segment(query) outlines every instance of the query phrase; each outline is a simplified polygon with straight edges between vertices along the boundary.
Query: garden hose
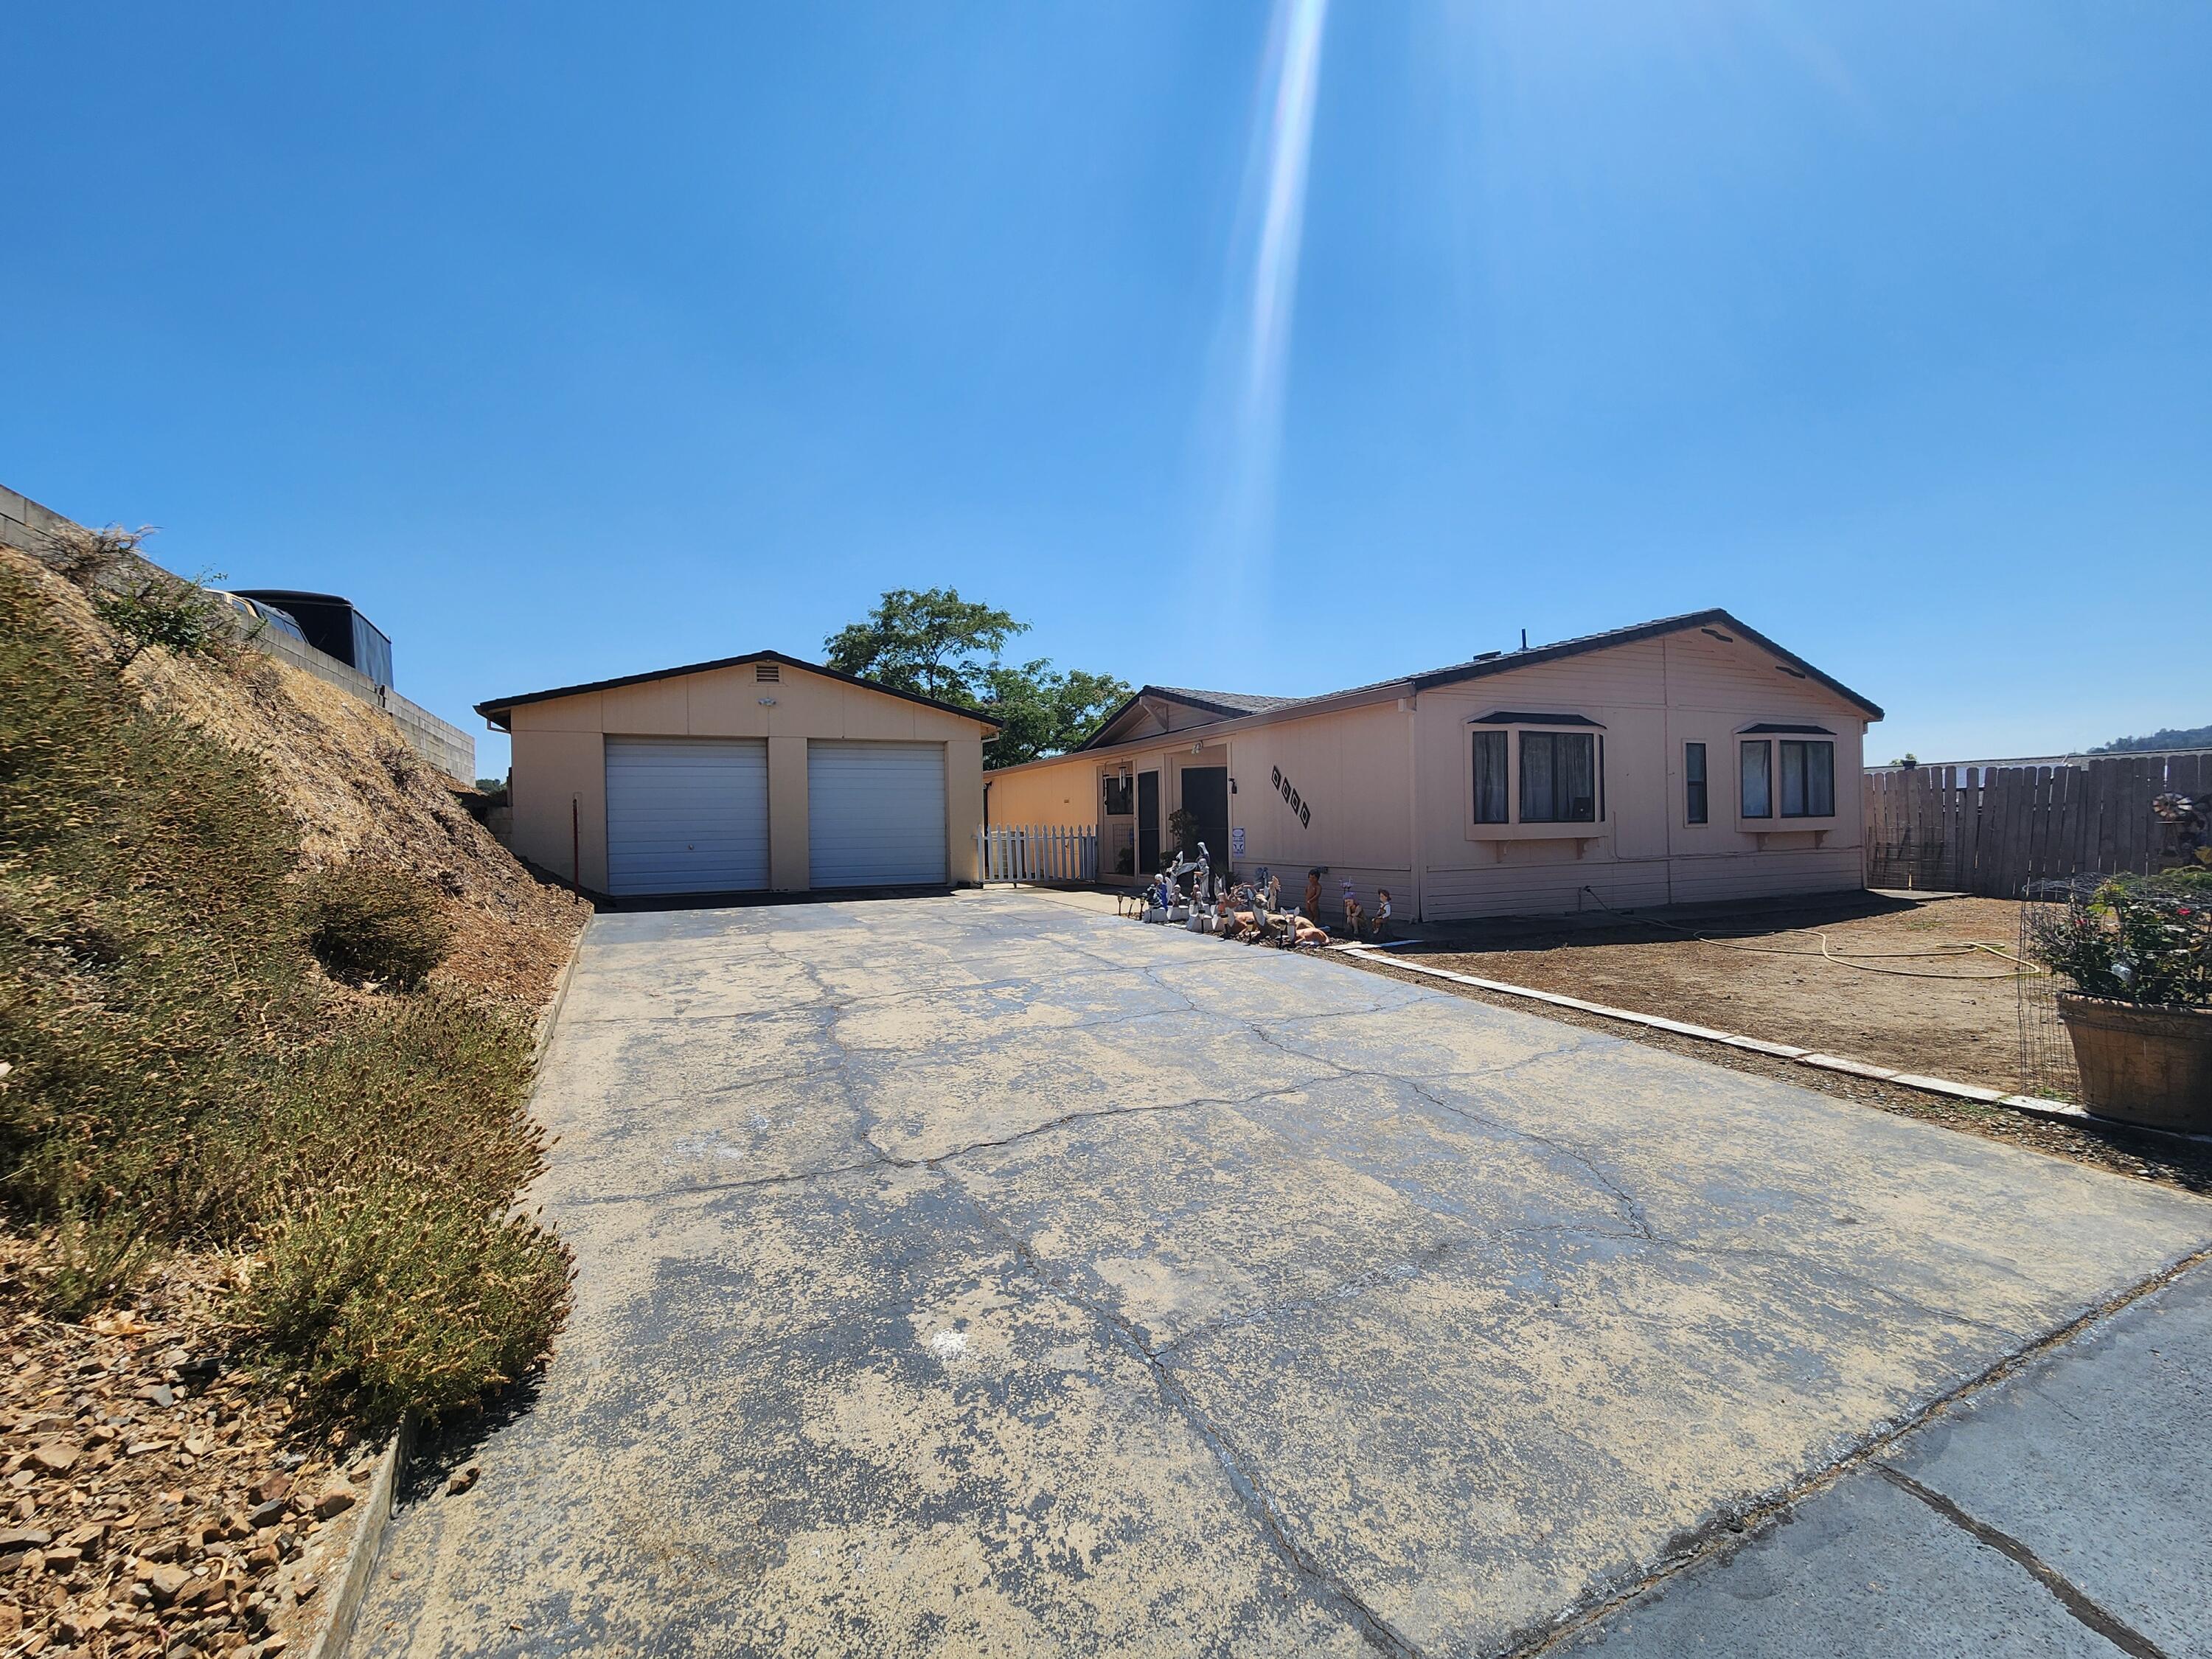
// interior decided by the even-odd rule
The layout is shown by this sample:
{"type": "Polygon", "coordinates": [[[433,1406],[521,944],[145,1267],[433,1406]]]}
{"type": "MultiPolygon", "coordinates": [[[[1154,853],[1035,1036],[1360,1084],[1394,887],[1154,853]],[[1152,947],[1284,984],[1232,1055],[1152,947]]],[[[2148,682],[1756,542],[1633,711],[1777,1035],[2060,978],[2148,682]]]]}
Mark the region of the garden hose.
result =
{"type": "Polygon", "coordinates": [[[1827,934],[1813,929],[1790,930],[1814,932],[1820,945],[1817,951],[1747,944],[1715,937],[1653,918],[1633,916],[1611,907],[1587,884],[1582,889],[1602,910],[1626,921],[1665,929],[1715,947],[1749,953],[1820,958],[1833,964],[1870,973],[1958,982],[1990,982],[2016,980],[2024,975],[2040,975],[2045,971],[2002,945],[1982,941],[1954,942],[1920,950],[1838,952],[1830,945],[1827,934]],[[1954,974],[1878,966],[1872,961],[1852,958],[1951,958],[1985,952],[2015,965],[2009,971],[1997,974],[1954,974]]]}

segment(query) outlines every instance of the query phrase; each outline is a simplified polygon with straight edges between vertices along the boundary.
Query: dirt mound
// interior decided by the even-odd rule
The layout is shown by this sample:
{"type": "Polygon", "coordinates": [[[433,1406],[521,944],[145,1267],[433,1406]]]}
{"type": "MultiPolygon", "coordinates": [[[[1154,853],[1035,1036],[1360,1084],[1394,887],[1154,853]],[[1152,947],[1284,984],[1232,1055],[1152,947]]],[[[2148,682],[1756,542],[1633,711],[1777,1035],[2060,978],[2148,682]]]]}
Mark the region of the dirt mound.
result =
{"type": "MultiPolygon", "coordinates": [[[[532,876],[467,811],[459,789],[416,754],[383,713],[286,662],[249,650],[233,665],[148,651],[125,672],[150,708],[179,719],[266,763],[268,789],[299,823],[303,861],[312,870],[362,860],[393,866],[422,878],[446,896],[455,933],[453,947],[434,979],[534,1010],[545,1000],[591,907],[532,876]]],[[[57,630],[88,655],[114,656],[113,639],[83,592],[37,559],[0,545],[0,563],[34,582],[51,606],[57,630]]]]}

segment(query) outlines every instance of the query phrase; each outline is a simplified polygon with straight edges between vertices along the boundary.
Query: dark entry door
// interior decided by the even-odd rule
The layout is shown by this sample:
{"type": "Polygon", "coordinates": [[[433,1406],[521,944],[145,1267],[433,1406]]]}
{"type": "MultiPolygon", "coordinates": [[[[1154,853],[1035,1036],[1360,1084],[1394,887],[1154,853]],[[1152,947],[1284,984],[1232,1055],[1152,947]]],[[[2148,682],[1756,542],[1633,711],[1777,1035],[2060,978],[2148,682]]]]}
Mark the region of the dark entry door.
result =
{"type": "Polygon", "coordinates": [[[1138,872],[1148,876],[1158,872],[1162,866],[1159,773],[1156,770],[1139,772],[1137,775],[1138,872]]]}
{"type": "Polygon", "coordinates": [[[1191,820],[1191,843],[1180,850],[1194,857],[1199,842],[1206,843],[1214,870],[1222,872],[1228,867],[1229,815],[1226,767],[1185,768],[1181,774],[1182,804],[1191,820]]]}

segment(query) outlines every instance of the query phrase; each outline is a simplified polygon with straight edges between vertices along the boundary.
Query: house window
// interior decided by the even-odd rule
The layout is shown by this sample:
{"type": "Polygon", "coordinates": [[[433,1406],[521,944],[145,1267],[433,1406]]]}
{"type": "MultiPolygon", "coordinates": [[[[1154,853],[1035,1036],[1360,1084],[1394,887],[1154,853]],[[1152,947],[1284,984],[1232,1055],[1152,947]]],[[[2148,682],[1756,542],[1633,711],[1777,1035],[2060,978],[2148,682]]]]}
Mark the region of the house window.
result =
{"type": "Polygon", "coordinates": [[[1133,814],[1133,778],[1126,775],[1106,775],[1103,779],[1103,812],[1106,817],[1123,817],[1133,814]]]}
{"type": "Polygon", "coordinates": [[[1685,744],[1685,785],[1686,821],[1694,825],[1708,823],[1708,800],[1706,768],[1706,745],[1701,742],[1691,742],[1685,744]]]}
{"type": "Polygon", "coordinates": [[[1771,786],[1771,744],[1764,740],[1744,741],[1740,746],[1741,767],[1741,816],[1747,819],[1771,817],[1773,814],[1771,786]]]}
{"type": "Polygon", "coordinates": [[[1596,821],[1598,816],[1596,742],[1593,733],[1524,732],[1520,734],[1521,822],[1525,823],[1578,823],[1596,821]]]}
{"type": "Polygon", "coordinates": [[[1780,816],[1784,817],[1828,817],[1834,814],[1834,744],[1829,740],[1780,740],[1780,816]]]}
{"type": "Polygon", "coordinates": [[[1503,730],[1478,730],[1473,733],[1474,821],[1478,823],[1504,823],[1509,822],[1509,732],[1503,730]]]}

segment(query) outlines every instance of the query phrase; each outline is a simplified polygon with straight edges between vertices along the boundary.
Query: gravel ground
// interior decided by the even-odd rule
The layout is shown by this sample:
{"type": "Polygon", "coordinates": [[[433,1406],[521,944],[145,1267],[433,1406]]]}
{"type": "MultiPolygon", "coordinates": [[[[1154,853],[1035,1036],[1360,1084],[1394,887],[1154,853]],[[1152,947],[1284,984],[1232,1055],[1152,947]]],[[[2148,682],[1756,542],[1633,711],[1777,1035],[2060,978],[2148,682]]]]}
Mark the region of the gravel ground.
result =
{"type": "Polygon", "coordinates": [[[134,1296],[77,1325],[40,1312],[40,1249],[31,1238],[0,1237],[0,1651],[8,1655],[167,1656],[240,1652],[260,1657],[303,1649],[322,1612],[321,1586],[349,1548],[378,1449],[294,1414],[285,1395],[231,1368],[216,1315],[222,1261],[179,1257],[149,1276],[134,1296]]]}

